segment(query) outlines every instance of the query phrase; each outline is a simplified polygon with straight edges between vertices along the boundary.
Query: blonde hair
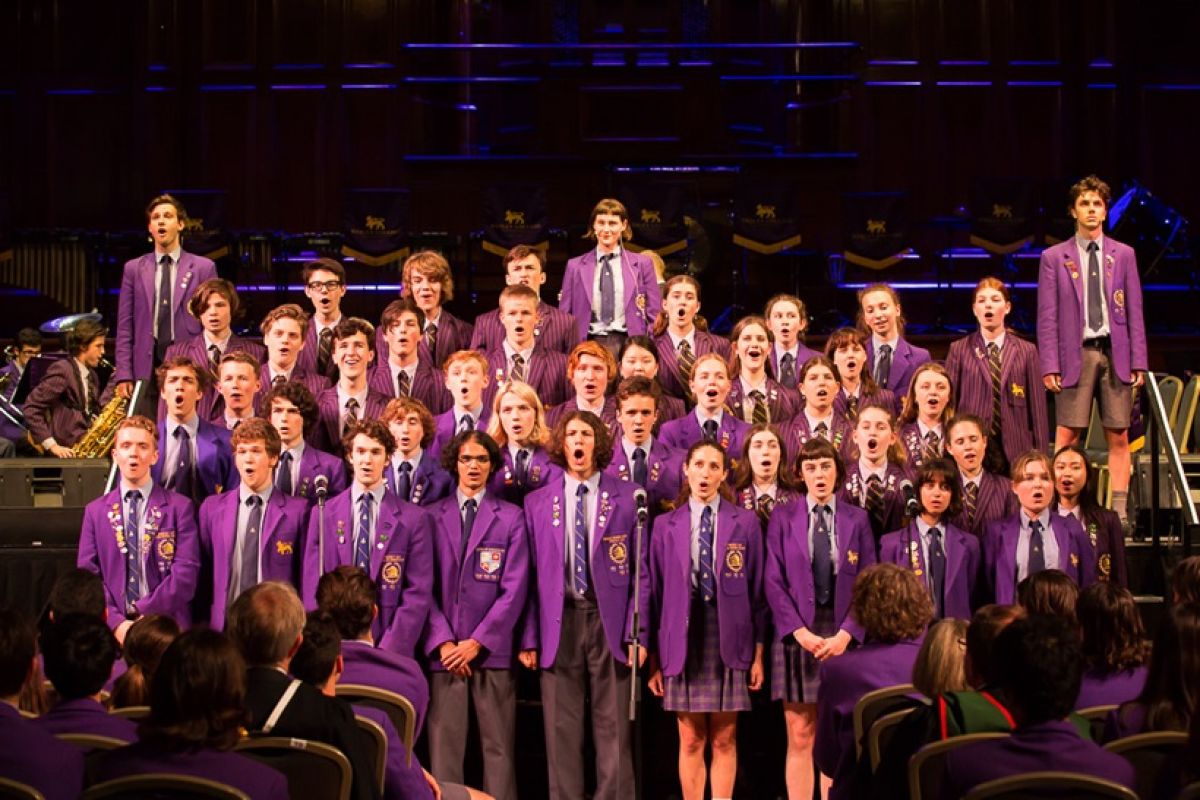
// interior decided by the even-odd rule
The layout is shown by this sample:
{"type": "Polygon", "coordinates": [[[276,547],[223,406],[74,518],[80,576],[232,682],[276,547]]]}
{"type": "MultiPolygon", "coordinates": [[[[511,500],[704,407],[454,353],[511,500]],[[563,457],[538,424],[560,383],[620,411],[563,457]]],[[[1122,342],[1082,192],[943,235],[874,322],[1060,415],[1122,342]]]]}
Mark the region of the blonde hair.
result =
{"type": "Polygon", "coordinates": [[[964,620],[948,618],[934,623],[927,632],[913,667],[912,682],[915,688],[927,697],[969,689],[965,671],[966,638],[968,623],[964,620]]]}
{"type": "Polygon", "coordinates": [[[454,285],[451,268],[446,258],[440,253],[430,250],[425,250],[412,254],[404,263],[402,269],[402,297],[413,297],[410,287],[412,270],[416,269],[431,280],[441,284],[441,296],[438,305],[444,305],[453,299],[454,293],[454,285]]]}
{"type": "Polygon", "coordinates": [[[500,408],[503,397],[511,392],[531,406],[535,413],[534,423],[525,442],[516,444],[534,445],[544,447],[549,442],[550,432],[546,423],[544,407],[534,388],[529,384],[519,381],[509,381],[499,386],[493,400],[491,415],[486,432],[501,448],[507,446],[508,438],[500,417],[500,408]]]}

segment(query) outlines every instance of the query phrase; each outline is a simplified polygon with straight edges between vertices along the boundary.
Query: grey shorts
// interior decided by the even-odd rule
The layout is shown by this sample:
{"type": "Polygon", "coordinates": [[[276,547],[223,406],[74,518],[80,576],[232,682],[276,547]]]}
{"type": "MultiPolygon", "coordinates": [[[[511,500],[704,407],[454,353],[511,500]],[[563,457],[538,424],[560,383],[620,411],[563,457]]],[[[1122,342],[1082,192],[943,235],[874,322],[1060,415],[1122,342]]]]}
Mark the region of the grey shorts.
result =
{"type": "Polygon", "coordinates": [[[1132,404],[1132,384],[1123,383],[1112,368],[1110,350],[1084,346],[1082,350],[1082,363],[1079,381],[1075,386],[1063,389],[1055,401],[1057,425],[1077,429],[1086,429],[1090,423],[1093,396],[1098,400],[1102,425],[1105,429],[1124,430],[1129,428],[1132,404]]]}

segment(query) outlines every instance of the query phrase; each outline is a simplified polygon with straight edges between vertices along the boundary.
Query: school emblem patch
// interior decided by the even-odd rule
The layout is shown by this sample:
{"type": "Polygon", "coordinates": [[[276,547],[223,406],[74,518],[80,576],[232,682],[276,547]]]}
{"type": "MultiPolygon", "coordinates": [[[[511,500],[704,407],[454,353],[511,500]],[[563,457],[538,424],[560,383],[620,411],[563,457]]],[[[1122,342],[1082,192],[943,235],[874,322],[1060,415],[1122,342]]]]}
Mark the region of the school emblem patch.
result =
{"type": "Polygon", "coordinates": [[[498,549],[482,549],[478,551],[479,557],[479,570],[485,574],[492,575],[499,571],[501,564],[503,555],[503,551],[498,549]]]}

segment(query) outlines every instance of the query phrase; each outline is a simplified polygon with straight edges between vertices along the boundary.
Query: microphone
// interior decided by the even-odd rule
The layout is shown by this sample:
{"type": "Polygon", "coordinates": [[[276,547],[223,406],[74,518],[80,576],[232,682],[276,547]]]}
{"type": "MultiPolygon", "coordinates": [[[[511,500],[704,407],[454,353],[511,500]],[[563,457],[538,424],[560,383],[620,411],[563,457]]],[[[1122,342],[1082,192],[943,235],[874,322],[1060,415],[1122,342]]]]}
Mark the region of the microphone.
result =
{"type": "Polygon", "coordinates": [[[328,478],[324,475],[316,475],[313,482],[315,496],[319,502],[323,502],[327,498],[328,492],[328,478]]]}
{"type": "Polygon", "coordinates": [[[905,512],[908,517],[914,518],[920,514],[920,507],[913,484],[907,479],[900,481],[900,486],[905,502],[905,512]]]}
{"type": "Polygon", "coordinates": [[[634,495],[638,523],[644,525],[648,517],[648,501],[647,494],[644,488],[638,488],[635,490],[634,495]]]}

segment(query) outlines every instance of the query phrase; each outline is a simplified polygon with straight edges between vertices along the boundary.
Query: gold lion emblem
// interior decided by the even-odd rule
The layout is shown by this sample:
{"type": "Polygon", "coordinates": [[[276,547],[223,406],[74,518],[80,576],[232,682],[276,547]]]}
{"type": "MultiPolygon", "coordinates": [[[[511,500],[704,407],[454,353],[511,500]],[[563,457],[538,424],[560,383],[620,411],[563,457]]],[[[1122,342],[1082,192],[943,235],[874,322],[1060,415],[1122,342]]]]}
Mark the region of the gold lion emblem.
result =
{"type": "Polygon", "coordinates": [[[866,222],[866,230],[869,235],[882,235],[886,234],[886,220],[878,220],[868,219],[866,222]]]}
{"type": "Polygon", "coordinates": [[[1013,217],[1013,209],[1011,205],[999,204],[993,204],[992,211],[992,216],[996,219],[1007,219],[1011,220],[1013,217]]]}
{"type": "Polygon", "coordinates": [[[386,228],[386,221],[384,217],[374,216],[366,216],[365,228],[369,231],[376,231],[383,232],[386,228]]]}
{"type": "Polygon", "coordinates": [[[643,209],[640,212],[640,220],[642,224],[662,224],[661,213],[659,210],[643,209]]]}
{"type": "Polygon", "coordinates": [[[525,214],[523,211],[511,210],[505,210],[505,225],[518,226],[525,226],[525,214]]]}
{"type": "Polygon", "coordinates": [[[755,216],[759,221],[771,221],[776,220],[776,206],[774,205],[756,204],[755,216]]]}

